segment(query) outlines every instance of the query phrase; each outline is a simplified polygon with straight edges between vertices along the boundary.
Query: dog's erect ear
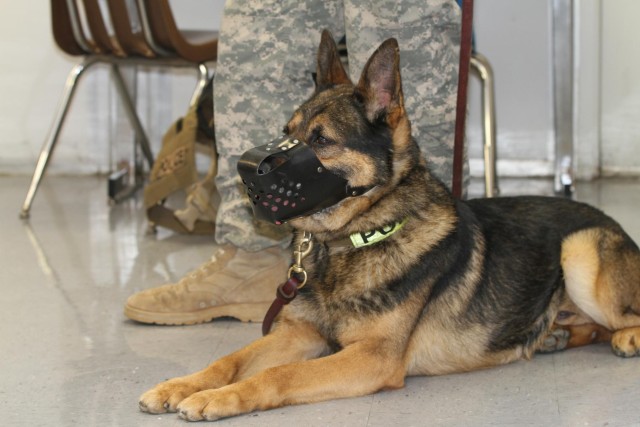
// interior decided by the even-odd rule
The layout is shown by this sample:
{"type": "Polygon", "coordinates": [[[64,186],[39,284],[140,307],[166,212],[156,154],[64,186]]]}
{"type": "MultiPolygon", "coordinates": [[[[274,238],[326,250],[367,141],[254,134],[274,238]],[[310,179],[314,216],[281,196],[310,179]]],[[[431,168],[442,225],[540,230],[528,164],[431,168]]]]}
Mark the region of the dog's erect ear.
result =
{"type": "Polygon", "coordinates": [[[330,85],[352,83],[341,62],[338,52],[336,44],[331,33],[327,30],[323,30],[317,57],[317,72],[316,81],[317,89],[320,90],[330,85]]]}
{"type": "Polygon", "coordinates": [[[392,113],[403,113],[404,106],[399,62],[400,60],[398,42],[393,38],[385,41],[372,55],[365,66],[356,89],[356,93],[361,96],[364,102],[368,119],[373,120],[383,115],[398,116],[392,113]]]}

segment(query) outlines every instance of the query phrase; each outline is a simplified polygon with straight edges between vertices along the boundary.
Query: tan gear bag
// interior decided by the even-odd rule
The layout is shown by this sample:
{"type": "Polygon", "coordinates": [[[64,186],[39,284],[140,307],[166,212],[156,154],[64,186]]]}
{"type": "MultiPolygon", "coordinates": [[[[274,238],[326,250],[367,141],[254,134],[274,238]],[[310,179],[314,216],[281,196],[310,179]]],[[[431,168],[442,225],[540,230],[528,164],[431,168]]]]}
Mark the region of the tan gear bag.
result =
{"type": "MultiPolygon", "coordinates": [[[[189,109],[186,115],[172,124],[163,137],[162,146],[150,173],[148,183],[144,189],[144,204],[148,219],[152,227],[160,226],[180,233],[193,234],[209,234],[214,233],[217,197],[214,179],[217,173],[217,155],[215,143],[213,115],[212,78],[210,79],[197,103],[189,109]],[[210,166],[205,177],[199,181],[196,163],[196,152],[210,156],[210,166]],[[183,206],[174,210],[167,205],[167,199],[176,192],[187,191],[183,206]]],[[[177,199],[174,195],[172,202],[177,199]]]]}

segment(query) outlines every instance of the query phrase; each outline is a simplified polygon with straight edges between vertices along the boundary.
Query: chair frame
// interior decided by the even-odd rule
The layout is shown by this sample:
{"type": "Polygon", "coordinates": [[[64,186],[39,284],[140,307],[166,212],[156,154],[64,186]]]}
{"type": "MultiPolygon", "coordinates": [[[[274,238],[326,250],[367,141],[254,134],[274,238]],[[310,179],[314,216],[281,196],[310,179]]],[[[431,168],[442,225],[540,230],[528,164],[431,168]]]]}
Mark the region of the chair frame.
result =
{"type": "MultiPolygon", "coordinates": [[[[107,34],[102,17],[88,20],[91,34],[102,34],[101,40],[90,41],[84,34],[76,0],[51,0],[52,20],[61,19],[64,26],[71,29],[71,34],[58,28],[54,22],[54,37],[61,50],[70,55],[83,56],[82,60],[72,68],[67,77],[59,104],[56,111],[53,122],[40,151],[35,168],[20,214],[23,219],[29,218],[32,204],[41,183],[59,139],[60,133],[76,91],[79,81],[86,71],[97,64],[106,64],[110,67],[112,79],[119,97],[122,101],[126,115],[134,131],[136,140],[150,168],[153,164],[153,156],[148,139],[136,111],[134,102],[128,91],[120,70],[120,66],[140,66],[149,67],[196,68],[198,73],[196,86],[189,104],[194,105],[198,100],[209,77],[209,68],[205,62],[195,63],[163,50],[156,50],[152,37],[146,41],[159,57],[123,56],[116,49],[114,53],[114,44],[107,45],[103,36],[107,34]]],[[[139,0],[138,7],[142,6],[139,12],[145,36],[150,27],[145,12],[143,0],[139,0]]],[[[85,5],[89,4],[89,10],[97,0],[83,0],[85,5]]],[[[138,188],[143,184],[135,183],[138,188]]]]}

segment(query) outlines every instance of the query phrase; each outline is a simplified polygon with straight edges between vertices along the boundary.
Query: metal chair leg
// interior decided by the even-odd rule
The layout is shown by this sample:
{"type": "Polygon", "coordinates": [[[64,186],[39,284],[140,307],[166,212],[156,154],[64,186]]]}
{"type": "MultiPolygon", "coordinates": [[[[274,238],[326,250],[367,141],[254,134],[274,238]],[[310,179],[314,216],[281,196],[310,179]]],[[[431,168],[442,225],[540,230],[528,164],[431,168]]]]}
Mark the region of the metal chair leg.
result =
{"type": "Polygon", "coordinates": [[[150,169],[153,165],[154,159],[148,139],[137,114],[134,104],[126,87],[124,80],[117,64],[111,64],[111,68],[114,81],[117,90],[125,108],[125,111],[137,137],[136,139],[140,144],[143,153],[146,158],[150,169]]]}
{"type": "Polygon", "coordinates": [[[190,101],[190,107],[195,105],[198,101],[202,93],[202,91],[206,85],[209,77],[209,73],[208,68],[203,62],[198,65],[198,80],[193,94],[190,101]]]}
{"type": "Polygon", "coordinates": [[[573,20],[574,0],[552,0],[552,69],[554,108],[555,154],[555,172],[554,189],[556,193],[563,194],[567,197],[571,197],[575,191],[573,124],[573,90],[574,80],[573,31],[574,25],[573,20]]]}
{"type": "MultiPolygon", "coordinates": [[[[96,63],[101,62],[101,58],[89,57],[85,58],[82,62],[73,67],[67,78],[60,103],[52,126],[41,149],[27,194],[19,216],[24,219],[29,217],[32,203],[49,163],[50,158],[57,143],[61,129],[66,117],[80,77],[87,69],[96,63]]],[[[136,135],[136,139],[151,169],[154,159],[148,139],[136,112],[134,104],[129,94],[117,63],[111,63],[112,74],[116,89],[123,102],[125,111],[136,135]]],[[[209,78],[209,71],[207,66],[203,63],[198,65],[198,81],[190,102],[192,106],[198,101],[209,78]]]]}
{"type": "Polygon", "coordinates": [[[33,176],[24,202],[19,216],[24,219],[28,218],[33,200],[38,189],[58,139],[63,124],[67,114],[79,80],[83,73],[96,62],[89,57],[82,62],[74,66],[70,72],[65,83],[63,94],[53,124],[41,149],[33,176]]]}
{"type": "Polygon", "coordinates": [[[496,171],[496,134],[495,101],[494,76],[493,71],[486,57],[477,53],[473,53],[470,61],[471,69],[477,74],[481,81],[482,87],[482,104],[483,126],[484,152],[485,182],[485,193],[486,197],[496,197],[499,193],[496,171]]]}

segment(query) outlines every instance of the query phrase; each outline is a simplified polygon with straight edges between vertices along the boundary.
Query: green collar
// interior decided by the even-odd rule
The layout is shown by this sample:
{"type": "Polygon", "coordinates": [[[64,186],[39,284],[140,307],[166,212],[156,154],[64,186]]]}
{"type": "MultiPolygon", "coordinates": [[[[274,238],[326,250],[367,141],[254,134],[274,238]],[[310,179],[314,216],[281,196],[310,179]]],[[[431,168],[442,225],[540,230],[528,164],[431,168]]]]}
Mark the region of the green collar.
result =
{"type": "Polygon", "coordinates": [[[326,242],[327,245],[331,247],[352,247],[359,248],[375,244],[389,237],[401,229],[407,221],[409,219],[406,218],[401,221],[386,225],[378,229],[362,232],[353,233],[347,238],[326,242]]]}

